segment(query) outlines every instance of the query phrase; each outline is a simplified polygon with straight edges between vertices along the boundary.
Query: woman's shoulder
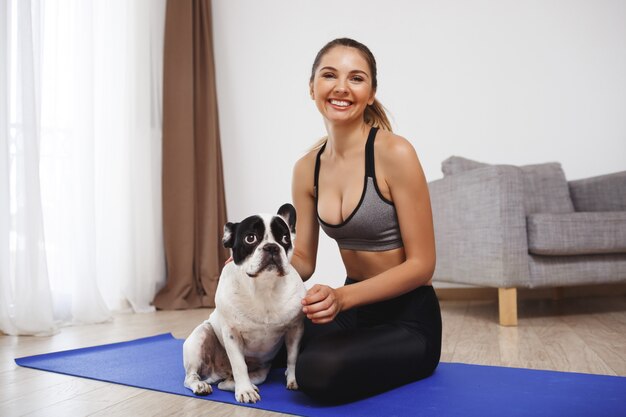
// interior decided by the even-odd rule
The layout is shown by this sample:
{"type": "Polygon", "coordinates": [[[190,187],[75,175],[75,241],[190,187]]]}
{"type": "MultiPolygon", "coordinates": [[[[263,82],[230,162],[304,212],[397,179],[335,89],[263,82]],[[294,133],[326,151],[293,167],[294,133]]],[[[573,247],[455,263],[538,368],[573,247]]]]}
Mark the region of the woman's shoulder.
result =
{"type": "Polygon", "coordinates": [[[310,170],[308,169],[314,170],[317,155],[319,148],[315,148],[309,150],[297,160],[294,166],[294,170],[310,170]]]}
{"type": "Polygon", "coordinates": [[[402,165],[404,162],[417,161],[417,153],[412,143],[407,139],[390,131],[380,129],[375,142],[375,152],[383,164],[393,166],[402,165]]]}
{"type": "Polygon", "coordinates": [[[425,179],[422,167],[413,144],[407,139],[386,130],[381,136],[380,142],[375,141],[377,157],[377,173],[380,173],[390,187],[397,186],[403,187],[408,184],[425,183],[425,179]]]}
{"type": "Polygon", "coordinates": [[[316,157],[319,149],[310,149],[295,162],[293,169],[293,179],[294,185],[304,186],[313,190],[315,169],[316,157]]]}

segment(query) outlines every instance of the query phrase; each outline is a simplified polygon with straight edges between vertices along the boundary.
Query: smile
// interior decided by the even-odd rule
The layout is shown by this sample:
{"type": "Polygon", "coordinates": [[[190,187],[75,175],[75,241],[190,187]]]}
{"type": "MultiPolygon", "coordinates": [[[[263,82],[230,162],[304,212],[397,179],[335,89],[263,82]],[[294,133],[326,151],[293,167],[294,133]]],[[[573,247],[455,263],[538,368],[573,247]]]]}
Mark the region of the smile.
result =
{"type": "Polygon", "coordinates": [[[353,103],[351,102],[346,100],[330,99],[329,98],[329,103],[334,106],[342,108],[345,108],[351,105],[353,103]]]}

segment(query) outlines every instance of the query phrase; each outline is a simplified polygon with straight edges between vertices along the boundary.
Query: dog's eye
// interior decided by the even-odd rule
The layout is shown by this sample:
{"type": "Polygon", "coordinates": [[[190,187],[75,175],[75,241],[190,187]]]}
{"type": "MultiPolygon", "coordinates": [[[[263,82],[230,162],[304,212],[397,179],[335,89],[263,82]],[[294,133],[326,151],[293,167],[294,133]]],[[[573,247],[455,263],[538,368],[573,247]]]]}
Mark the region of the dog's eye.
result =
{"type": "Polygon", "coordinates": [[[288,235],[284,235],[282,239],[282,243],[286,245],[290,243],[290,240],[288,235]]]}
{"type": "Polygon", "coordinates": [[[245,243],[250,244],[254,244],[257,240],[257,239],[256,235],[252,234],[248,234],[245,238],[245,243]]]}

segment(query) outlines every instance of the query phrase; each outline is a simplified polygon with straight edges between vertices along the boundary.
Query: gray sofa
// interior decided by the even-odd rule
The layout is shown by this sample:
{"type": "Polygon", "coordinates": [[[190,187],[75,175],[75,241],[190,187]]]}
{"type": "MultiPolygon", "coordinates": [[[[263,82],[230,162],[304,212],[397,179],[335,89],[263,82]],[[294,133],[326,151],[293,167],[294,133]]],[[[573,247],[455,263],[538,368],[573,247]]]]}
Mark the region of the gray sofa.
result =
{"type": "Polygon", "coordinates": [[[435,230],[437,253],[437,265],[434,276],[435,281],[467,284],[499,288],[500,325],[517,325],[517,288],[558,287],[589,284],[626,282],[626,171],[597,177],[567,182],[560,164],[552,163],[525,166],[491,165],[453,156],[442,163],[443,178],[429,183],[435,230]]]}

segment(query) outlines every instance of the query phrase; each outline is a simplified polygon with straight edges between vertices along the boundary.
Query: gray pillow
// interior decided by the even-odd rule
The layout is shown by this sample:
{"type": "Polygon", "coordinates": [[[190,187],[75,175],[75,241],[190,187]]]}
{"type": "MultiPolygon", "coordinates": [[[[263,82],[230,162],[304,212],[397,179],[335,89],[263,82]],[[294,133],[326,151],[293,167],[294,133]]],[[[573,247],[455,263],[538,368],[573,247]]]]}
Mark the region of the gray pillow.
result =
{"type": "Polygon", "coordinates": [[[569,187],[560,163],[553,162],[540,164],[520,166],[524,176],[525,198],[524,202],[526,214],[539,213],[570,213],[574,212],[574,208],[569,191],[569,187]]]}
{"type": "Polygon", "coordinates": [[[454,175],[466,171],[478,168],[489,166],[489,164],[484,163],[480,162],[457,156],[452,156],[442,162],[442,170],[444,177],[450,175],[454,175]]]}
{"type": "MultiPolygon", "coordinates": [[[[519,167],[523,173],[524,181],[524,204],[526,214],[539,213],[569,213],[574,211],[568,185],[560,163],[552,162],[540,164],[528,165],[519,167]]],[[[442,162],[442,171],[445,176],[455,175],[464,172],[492,165],[456,156],[452,156],[442,162]]]]}

